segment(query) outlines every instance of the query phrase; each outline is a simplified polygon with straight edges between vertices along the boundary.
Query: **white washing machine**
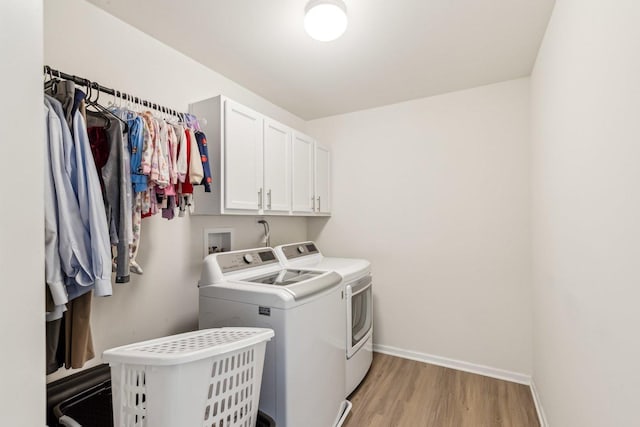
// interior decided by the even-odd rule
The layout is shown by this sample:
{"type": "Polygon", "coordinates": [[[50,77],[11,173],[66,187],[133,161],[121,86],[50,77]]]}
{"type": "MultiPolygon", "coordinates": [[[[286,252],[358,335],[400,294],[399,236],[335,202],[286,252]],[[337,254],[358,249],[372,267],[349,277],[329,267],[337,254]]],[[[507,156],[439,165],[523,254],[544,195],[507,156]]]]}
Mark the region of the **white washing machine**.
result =
{"type": "Polygon", "coordinates": [[[370,271],[370,262],[363,259],[328,257],[323,256],[315,243],[309,241],[277,246],[275,252],[283,264],[292,268],[303,268],[319,271],[335,271],[342,276],[345,295],[345,308],[343,316],[346,320],[346,368],[346,396],[350,395],[365,377],[372,363],[373,346],[372,341],[373,326],[372,313],[372,279],[370,271]]]}
{"type": "Polygon", "coordinates": [[[246,326],[273,328],[276,336],[267,343],[259,408],[274,419],[278,427],[317,427],[340,426],[352,406],[344,397],[345,366],[344,361],[345,344],[342,318],[344,306],[341,278],[336,272],[309,271],[297,268],[285,268],[279,261],[272,248],[255,249],[213,254],[205,258],[199,286],[199,327],[246,326]]]}

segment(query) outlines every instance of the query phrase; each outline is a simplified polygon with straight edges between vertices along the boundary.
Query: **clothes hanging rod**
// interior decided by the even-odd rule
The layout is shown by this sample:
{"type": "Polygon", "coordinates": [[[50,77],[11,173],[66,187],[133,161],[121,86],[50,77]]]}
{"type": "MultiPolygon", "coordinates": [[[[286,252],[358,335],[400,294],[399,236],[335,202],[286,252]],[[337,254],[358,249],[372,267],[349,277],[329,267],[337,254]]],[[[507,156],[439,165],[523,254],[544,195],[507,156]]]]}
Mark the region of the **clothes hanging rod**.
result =
{"type": "Polygon", "coordinates": [[[56,78],[72,81],[79,85],[88,87],[124,100],[132,102],[155,110],[173,115],[183,119],[185,118],[186,114],[175,110],[126,93],[110,88],[101,85],[88,79],[56,70],[45,64],[44,69],[44,74],[53,78],[58,77],[56,78]]]}

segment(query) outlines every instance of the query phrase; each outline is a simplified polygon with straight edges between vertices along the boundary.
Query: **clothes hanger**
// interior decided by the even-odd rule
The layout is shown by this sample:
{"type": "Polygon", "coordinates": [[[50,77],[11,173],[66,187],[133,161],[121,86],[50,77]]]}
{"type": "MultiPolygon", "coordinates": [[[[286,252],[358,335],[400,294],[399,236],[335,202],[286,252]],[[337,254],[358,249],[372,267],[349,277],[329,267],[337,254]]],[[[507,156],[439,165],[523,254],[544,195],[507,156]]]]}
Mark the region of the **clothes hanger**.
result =
{"type": "MultiPolygon", "coordinates": [[[[84,83],[86,88],[85,103],[85,107],[88,111],[92,112],[96,112],[102,114],[102,113],[94,104],[92,100],[93,92],[92,83],[87,80],[84,83]],[[93,106],[93,110],[89,109],[93,106]]],[[[100,116],[104,121],[107,126],[109,122],[108,117],[100,116]]],[[[99,94],[98,97],[99,99],[99,94]]]]}
{"type": "Polygon", "coordinates": [[[96,92],[97,94],[95,100],[91,99],[92,98],[93,86],[95,84],[88,80],[85,81],[88,92],[87,99],[87,107],[93,107],[97,112],[116,119],[121,122],[124,128],[124,132],[128,132],[128,124],[118,116],[108,109],[100,104],[99,101],[100,92],[99,87],[96,87],[96,92]]]}
{"type": "Polygon", "coordinates": [[[44,72],[44,79],[43,84],[46,86],[48,80],[47,77],[50,77],[50,67],[46,66],[45,65],[44,72]]]}
{"type": "Polygon", "coordinates": [[[176,124],[178,123],[178,119],[176,110],[171,109],[170,112],[170,120],[172,124],[176,124]]]}
{"type": "Polygon", "coordinates": [[[55,95],[57,92],[57,86],[60,81],[59,79],[55,78],[52,72],[52,69],[48,66],[45,67],[47,73],[45,73],[45,79],[47,74],[49,75],[49,80],[44,82],[44,90],[51,89],[51,93],[55,95]]]}
{"type": "Polygon", "coordinates": [[[108,103],[106,107],[107,108],[111,111],[111,110],[116,109],[118,109],[118,107],[116,104],[116,100],[117,100],[116,96],[117,92],[115,89],[114,92],[112,96],[112,98],[108,103]]]}

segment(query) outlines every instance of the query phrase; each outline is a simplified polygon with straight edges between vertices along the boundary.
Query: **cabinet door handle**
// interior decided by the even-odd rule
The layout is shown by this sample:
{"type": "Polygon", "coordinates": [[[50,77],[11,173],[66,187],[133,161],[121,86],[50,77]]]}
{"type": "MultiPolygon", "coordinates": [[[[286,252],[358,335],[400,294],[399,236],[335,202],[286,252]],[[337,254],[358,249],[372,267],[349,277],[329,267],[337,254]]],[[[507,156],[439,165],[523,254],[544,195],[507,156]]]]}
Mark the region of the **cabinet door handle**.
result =
{"type": "Polygon", "coordinates": [[[268,202],[267,207],[270,211],[272,208],[272,191],[270,188],[267,193],[268,202]]]}
{"type": "Polygon", "coordinates": [[[312,203],[312,211],[315,212],[316,208],[315,196],[313,196],[311,197],[312,203]]]}
{"type": "Polygon", "coordinates": [[[261,209],[263,208],[263,195],[262,197],[263,190],[261,186],[258,192],[258,208],[261,209]]]}
{"type": "Polygon", "coordinates": [[[322,211],[321,210],[321,198],[319,195],[317,198],[318,208],[318,212],[322,211]]]}

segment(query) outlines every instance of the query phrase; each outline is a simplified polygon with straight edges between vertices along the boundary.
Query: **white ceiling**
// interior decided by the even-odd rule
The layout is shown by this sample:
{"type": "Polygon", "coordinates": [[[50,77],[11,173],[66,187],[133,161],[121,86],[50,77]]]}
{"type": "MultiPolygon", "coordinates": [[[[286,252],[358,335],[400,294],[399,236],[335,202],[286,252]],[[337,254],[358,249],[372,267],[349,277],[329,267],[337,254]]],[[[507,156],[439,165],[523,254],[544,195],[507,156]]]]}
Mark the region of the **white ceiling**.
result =
{"type": "Polygon", "coordinates": [[[497,82],[529,75],[553,7],[554,0],[346,0],[350,26],[342,38],[326,43],[314,41],[303,31],[303,17],[306,0],[194,0],[188,1],[162,0],[88,0],[105,10],[304,119],[313,119],[497,82]]]}

